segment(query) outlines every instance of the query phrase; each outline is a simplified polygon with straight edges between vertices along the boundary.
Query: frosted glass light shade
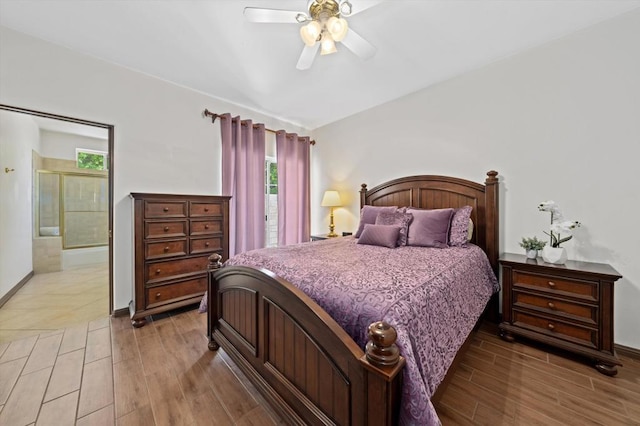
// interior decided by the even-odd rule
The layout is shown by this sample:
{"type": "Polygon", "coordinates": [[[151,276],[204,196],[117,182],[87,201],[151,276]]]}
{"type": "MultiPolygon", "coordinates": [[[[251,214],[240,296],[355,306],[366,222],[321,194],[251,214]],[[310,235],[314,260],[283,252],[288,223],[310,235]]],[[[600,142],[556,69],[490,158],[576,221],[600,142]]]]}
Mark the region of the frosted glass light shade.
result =
{"type": "Polygon", "coordinates": [[[334,41],[329,33],[325,32],[323,35],[321,43],[321,55],[325,55],[329,54],[334,53],[337,51],[334,41]]]}
{"type": "Polygon", "coordinates": [[[312,21],[305,25],[300,28],[300,34],[303,41],[307,46],[313,46],[316,42],[321,32],[321,28],[320,24],[316,21],[312,21]]]}
{"type": "Polygon", "coordinates": [[[338,18],[334,16],[327,20],[326,27],[333,39],[335,41],[339,42],[343,40],[347,33],[348,29],[348,25],[346,20],[342,18],[338,18]]]}
{"type": "Polygon", "coordinates": [[[327,190],[324,194],[321,204],[322,207],[337,207],[342,205],[340,197],[338,191],[332,190],[327,190]]]}

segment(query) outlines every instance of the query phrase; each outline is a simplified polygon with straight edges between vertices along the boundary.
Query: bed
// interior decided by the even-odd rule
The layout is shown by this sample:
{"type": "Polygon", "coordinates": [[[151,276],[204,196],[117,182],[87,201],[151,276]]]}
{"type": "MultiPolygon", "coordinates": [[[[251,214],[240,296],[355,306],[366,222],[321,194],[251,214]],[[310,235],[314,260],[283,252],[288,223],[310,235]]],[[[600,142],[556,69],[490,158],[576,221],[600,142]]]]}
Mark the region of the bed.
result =
{"type": "Polygon", "coordinates": [[[497,319],[496,274],[498,259],[498,172],[489,171],[484,184],[453,177],[426,175],[396,179],[369,189],[363,183],[360,193],[362,206],[409,206],[422,209],[460,208],[470,206],[474,232],[468,247],[418,249],[414,247],[387,248],[359,245],[352,236],[274,249],[264,249],[233,256],[223,268],[215,254],[211,259],[207,297],[209,349],[216,350],[221,346],[289,424],[389,425],[396,424],[439,424],[431,399],[446,379],[445,374],[483,310],[488,317],[497,319]],[[451,269],[438,266],[427,266],[420,256],[438,259],[433,265],[451,263],[472,269],[451,269]],[[349,274],[357,283],[346,293],[340,284],[347,281],[349,274]],[[347,252],[362,252],[367,260],[354,261],[347,252]],[[394,264],[406,262],[414,266],[398,272],[393,269],[394,264]],[[430,274],[429,287],[418,280],[422,273],[430,274]],[[419,316],[431,311],[436,312],[428,322],[419,316]],[[457,275],[455,286],[444,279],[449,275],[457,275]],[[290,251],[299,252],[304,258],[290,259],[290,251]],[[474,289],[466,291],[457,287],[463,283],[474,289]],[[340,263],[347,268],[337,276],[340,263]],[[443,291],[441,298],[428,297],[443,291]],[[418,300],[425,300],[426,306],[419,305],[418,300]],[[415,288],[408,285],[415,280],[415,288]]]}

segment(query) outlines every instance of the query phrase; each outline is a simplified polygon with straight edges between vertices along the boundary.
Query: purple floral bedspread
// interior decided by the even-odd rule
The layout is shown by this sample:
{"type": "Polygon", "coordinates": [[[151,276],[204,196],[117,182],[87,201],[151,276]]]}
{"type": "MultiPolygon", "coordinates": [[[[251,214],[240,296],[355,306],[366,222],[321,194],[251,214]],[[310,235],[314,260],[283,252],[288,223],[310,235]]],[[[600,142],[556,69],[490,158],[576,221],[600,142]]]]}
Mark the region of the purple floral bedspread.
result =
{"type": "Polygon", "coordinates": [[[491,295],[500,288],[485,253],[476,246],[446,248],[442,249],[404,246],[393,249],[368,245],[359,245],[353,237],[339,238],[276,248],[254,250],[237,255],[227,261],[225,265],[245,265],[268,269],[295,285],[313,299],[345,329],[363,349],[366,343],[368,324],[382,319],[394,326],[398,335],[397,344],[406,361],[401,412],[401,425],[436,425],[440,423],[430,399],[445,375],[457,352],[478,319],[491,295]]]}

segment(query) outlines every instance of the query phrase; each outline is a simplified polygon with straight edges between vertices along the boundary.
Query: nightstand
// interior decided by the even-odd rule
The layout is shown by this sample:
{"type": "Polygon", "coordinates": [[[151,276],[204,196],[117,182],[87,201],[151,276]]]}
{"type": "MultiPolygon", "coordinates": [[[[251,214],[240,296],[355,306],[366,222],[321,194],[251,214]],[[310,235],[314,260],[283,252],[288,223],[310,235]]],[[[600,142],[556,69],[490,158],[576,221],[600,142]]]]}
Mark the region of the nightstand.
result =
{"type": "Polygon", "coordinates": [[[499,326],[501,338],[513,342],[515,334],[585,356],[596,360],[595,367],[600,373],[611,376],[617,374],[617,367],[622,365],[614,352],[613,325],[613,296],[614,282],[623,277],[608,264],[574,261],[568,261],[563,265],[548,264],[539,259],[527,259],[525,255],[507,254],[502,255],[499,260],[502,274],[502,303],[503,321],[499,326]]]}
{"type": "MultiPolygon", "coordinates": [[[[317,235],[311,235],[311,241],[319,241],[327,239],[329,239],[328,234],[319,234],[317,235]]],[[[338,234],[338,236],[336,237],[332,237],[330,238],[334,238],[352,235],[352,233],[350,232],[343,232],[342,234],[338,234]]]]}

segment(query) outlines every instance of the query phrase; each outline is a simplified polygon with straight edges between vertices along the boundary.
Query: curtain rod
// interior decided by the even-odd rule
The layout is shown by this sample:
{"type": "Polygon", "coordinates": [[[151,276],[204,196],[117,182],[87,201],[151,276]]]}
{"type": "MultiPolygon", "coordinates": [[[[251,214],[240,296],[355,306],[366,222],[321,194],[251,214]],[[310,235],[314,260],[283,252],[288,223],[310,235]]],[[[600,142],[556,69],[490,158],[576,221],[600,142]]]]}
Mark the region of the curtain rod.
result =
{"type": "MultiPolygon", "coordinates": [[[[207,109],[205,109],[203,113],[203,115],[206,119],[206,117],[211,117],[211,122],[214,123],[216,119],[222,115],[223,114],[219,114],[211,112],[207,109]]],[[[273,130],[265,127],[265,131],[276,134],[278,132],[275,130],[273,130]]],[[[308,142],[312,145],[316,144],[315,140],[311,140],[308,142]]]]}

